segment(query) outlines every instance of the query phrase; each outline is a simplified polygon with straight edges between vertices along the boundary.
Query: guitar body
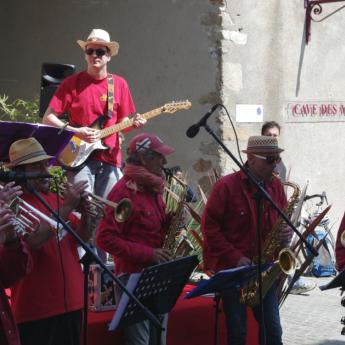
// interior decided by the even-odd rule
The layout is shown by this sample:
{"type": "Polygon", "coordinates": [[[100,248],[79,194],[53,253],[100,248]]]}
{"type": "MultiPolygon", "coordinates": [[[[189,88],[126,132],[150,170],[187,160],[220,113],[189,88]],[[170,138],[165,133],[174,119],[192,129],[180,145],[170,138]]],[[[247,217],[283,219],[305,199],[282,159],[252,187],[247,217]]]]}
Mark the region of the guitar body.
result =
{"type": "MultiPolygon", "coordinates": [[[[81,169],[93,151],[97,150],[105,150],[109,147],[104,146],[101,140],[93,143],[89,143],[82,140],[78,136],[73,136],[65,147],[61,152],[57,159],[61,166],[67,170],[73,171],[81,169]]],[[[89,128],[99,129],[103,128],[103,125],[106,119],[106,116],[100,116],[89,128]]]]}
{"type": "MultiPolygon", "coordinates": [[[[79,170],[85,164],[91,153],[97,150],[103,150],[108,149],[100,140],[94,143],[88,143],[75,136],[72,137],[72,138],[57,158],[59,163],[67,170],[79,170]]],[[[105,116],[101,116],[89,127],[92,128],[99,129],[101,138],[106,137],[130,127],[133,125],[133,118],[130,118],[119,123],[114,124],[109,127],[103,128],[107,117],[105,116]]],[[[159,108],[157,108],[141,115],[146,120],[164,113],[173,113],[179,110],[191,108],[191,102],[187,101],[182,101],[180,102],[174,102],[168,103],[159,108]]]]}

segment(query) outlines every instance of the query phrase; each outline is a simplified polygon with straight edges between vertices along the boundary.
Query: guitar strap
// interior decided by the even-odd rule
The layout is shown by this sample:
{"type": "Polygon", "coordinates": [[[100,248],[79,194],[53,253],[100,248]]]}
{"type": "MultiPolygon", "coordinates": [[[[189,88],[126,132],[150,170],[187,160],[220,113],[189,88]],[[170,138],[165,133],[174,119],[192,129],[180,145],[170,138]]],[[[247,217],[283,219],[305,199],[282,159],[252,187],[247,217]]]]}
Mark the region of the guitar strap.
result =
{"type": "Polygon", "coordinates": [[[112,75],[110,74],[109,74],[107,79],[108,81],[108,100],[107,115],[110,120],[112,117],[113,108],[114,104],[114,79],[112,75]]]}

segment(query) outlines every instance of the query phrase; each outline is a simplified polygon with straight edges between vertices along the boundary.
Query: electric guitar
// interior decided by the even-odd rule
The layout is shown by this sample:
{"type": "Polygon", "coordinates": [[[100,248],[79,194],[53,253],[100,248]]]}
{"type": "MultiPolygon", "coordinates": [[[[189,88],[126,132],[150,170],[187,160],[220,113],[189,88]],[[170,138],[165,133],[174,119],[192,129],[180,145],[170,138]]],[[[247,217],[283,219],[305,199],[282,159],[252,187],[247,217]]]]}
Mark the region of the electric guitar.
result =
{"type": "MultiPolygon", "coordinates": [[[[100,131],[100,140],[90,143],[84,141],[76,136],[73,136],[67,145],[61,152],[57,159],[63,168],[70,170],[76,170],[80,169],[95,150],[105,150],[109,148],[103,144],[101,139],[111,135],[132,126],[134,121],[133,118],[129,118],[129,119],[105,128],[103,126],[107,118],[106,116],[101,116],[89,127],[101,130],[100,131]]],[[[186,101],[168,103],[160,107],[140,115],[147,120],[163,113],[174,113],[177,111],[191,108],[192,104],[188,100],[186,101]]]]}

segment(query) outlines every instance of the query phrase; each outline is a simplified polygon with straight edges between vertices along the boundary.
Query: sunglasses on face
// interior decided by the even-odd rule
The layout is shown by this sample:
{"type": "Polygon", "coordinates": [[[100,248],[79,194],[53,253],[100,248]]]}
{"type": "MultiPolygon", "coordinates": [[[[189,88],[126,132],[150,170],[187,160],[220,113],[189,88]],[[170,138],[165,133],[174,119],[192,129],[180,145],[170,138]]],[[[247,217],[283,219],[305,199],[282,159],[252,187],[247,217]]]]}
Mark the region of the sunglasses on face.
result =
{"type": "Polygon", "coordinates": [[[89,48],[85,50],[85,52],[86,54],[91,56],[95,51],[95,53],[97,57],[101,57],[105,55],[107,52],[107,50],[103,49],[97,49],[89,48]]]}
{"type": "Polygon", "coordinates": [[[279,156],[260,156],[262,155],[253,154],[253,156],[255,156],[257,158],[264,160],[269,164],[278,163],[281,161],[281,157],[279,156]]]}

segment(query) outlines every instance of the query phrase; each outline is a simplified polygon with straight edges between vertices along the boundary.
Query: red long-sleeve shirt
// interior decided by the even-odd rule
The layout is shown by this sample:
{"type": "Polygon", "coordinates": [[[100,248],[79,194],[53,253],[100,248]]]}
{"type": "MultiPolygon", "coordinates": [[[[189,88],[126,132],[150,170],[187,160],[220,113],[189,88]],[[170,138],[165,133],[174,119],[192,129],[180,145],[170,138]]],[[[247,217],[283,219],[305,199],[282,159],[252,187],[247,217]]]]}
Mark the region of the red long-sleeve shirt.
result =
{"type": "MultiPolygon", "coordinates": [[[[252,259],[257,253],[256,235],[257,221],[256,205],[254,197],[255,189],[242,171],[240,171],[226,176],[216,182],[208,199],[202,218],[202,229],[205,243],[204,246],[204,258],[205,268],[214,271],[236,267],[240,258],[244,256],[252,259]]],[[[283,186],[278,178],[273,177],[271,181],[265,184],[265,189],[279,208],[283,209],[287,202],[283,186]]],[[[261,236],[263,241],[278,219],[278,214],[269,204],[266,200],[263,200],[263,207],[261,236]]]]}
{"type": "Polygon", "coordinates": [[[336,247],[335,251],[336,257],[336,266],[338,270],[338,271],[342,271],[345,267],[345,248],[341,243],[340,239],[341,235],[345,230],[345,212],[344,214],[337,234],[336,247]]]}
{"type": "Polygon", "coordinates": [[[28,250],[21,245],[15,246],[8,246],[0,245],[0,345],[20,345],[20,341],[16,323],[12,313],[8,298],[4,289],[9,287],[28,272],[31,268],[32,262],[28,250]]]}
{"type": "MultiPolygon", "coordinates": [[[[11,287],[12,299],[12,308],[17,322],[20,323],[32,321],[50,317],[64,313],[82,309],[83,307],[83,277],[77,249],[77,242],[68,234],[58,243],[55,237],[50,238],[39,250],[31,250],[31,254],[33,262],[33,268],[30,273],[17,282],[11,287]]],[[[43,213],[49,216],[48,210],[31,194],[25,194],[21,197],[32,206],[43,213]]],[[[56,210],[58,204],[56,195],[52,193],[40,194],[52,208],[56,210]]],[[[72,227],[76,228],[77,222],[76,217],[71,213],[68,218],[72,223],[72,227]]]]}
{"type": "Polygon", "coordinates": [[[117,274],[124,273],[131,273],[140,272],[143,268],[153,264],[152,260],[153,256],[153,249],[162,247],[166,231],[167,218],[165,214],[165,205],[161,195],[157,193],[135,192],[126,186],[128,179],[125,177],[118,182],[110,193],[108,199],[117,203],[124,198],[129,198],[132,203],[132,211],[128,220],[122,223],[117,222],[114,217],[114,209],[106,206],[105,215],[97,231],[96,239],[98,246],[114,256],[115,266],[115,270],[117,274]]]}

